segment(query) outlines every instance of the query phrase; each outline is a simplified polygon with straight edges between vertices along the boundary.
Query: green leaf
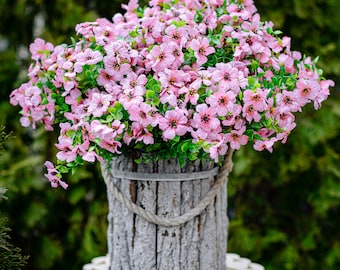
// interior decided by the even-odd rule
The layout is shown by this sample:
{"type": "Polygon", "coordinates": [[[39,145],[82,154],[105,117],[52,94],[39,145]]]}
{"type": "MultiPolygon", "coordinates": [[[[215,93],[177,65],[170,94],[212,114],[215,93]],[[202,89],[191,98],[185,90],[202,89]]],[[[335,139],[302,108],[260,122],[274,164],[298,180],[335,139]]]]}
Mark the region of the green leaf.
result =
{"type": "Polygon", "coordinates": [[[186,141],[181,144],[180,148],[182,152],[186,152],[190,147],[190,143],[186,141]]]}
{"type": "Polygon", "coordinates": [[[143,158],[141,155],[139,158],[135,159],[134,160],[135,163],[137,164],[141,164],[143,160],[143,158]]]}
{"type": "Polygon", "coordinates": [[[180,167],[184,167],[184,166],[186,162],[186,158],[182,156],[179,156],[178,160],[179,160],[180,167]]]}
{"type": "Polygon", "coordinates": [[[65,174],[69,172],[69,168],[66,166],[61,166],[60,165],[59,170],[62,174],[65,174]]]}
{"type": "Polygon", "coordinates": [[[180,21],[173,21],[170,23],[178,28],[182,27],[188,24],[187,23],[187,22],[182,20],[180,21]]]}
{"type": "Polygon", "coordinates": [[[196,23],[200,23],[202,22],[204,18],[204,14],[199,10],[197,10],[194,16],[194,20],[196,23]]]}

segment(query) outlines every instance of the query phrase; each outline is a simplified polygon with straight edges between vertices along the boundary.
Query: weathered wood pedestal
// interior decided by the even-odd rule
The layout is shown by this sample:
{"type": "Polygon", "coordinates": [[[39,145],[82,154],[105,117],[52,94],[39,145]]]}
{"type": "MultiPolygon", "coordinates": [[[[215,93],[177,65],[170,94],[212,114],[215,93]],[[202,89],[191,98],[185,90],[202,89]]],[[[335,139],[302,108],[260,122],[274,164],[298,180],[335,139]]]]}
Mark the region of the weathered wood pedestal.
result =
{"type": "Polygon", "coordinates": [[[233,153],[228,153],[222,168],[214,167],[214,163],[196,161],[181,167],[176,159],[155,161],[144,164],[135,164],[132,158],[124,156],[116,158],[109,164],[102,164],[102,171],[104,179],[107,185],[109,209],[108,222],[108,254],[105,258],[104,268],[91,268],[91,264],[85,265],[83,269],[134,270],[226,270],[226,253],[228,221],[226,212],[227,206],[226,187],[225,182],[232,165],[231,157],[233,153]]]}

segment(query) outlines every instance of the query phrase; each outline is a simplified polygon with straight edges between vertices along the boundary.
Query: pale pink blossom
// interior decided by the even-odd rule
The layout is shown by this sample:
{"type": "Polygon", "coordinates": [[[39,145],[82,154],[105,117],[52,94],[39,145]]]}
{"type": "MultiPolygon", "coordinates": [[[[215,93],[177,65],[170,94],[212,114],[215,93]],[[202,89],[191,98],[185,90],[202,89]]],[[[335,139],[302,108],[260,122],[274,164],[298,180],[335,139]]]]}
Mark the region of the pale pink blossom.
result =
{"type": "Polygon", "coordinates": [[[301,105],[302,106],[311,101],[315,99],[317,95],[320,90],[320,86],[317,81],[304,79],[297,80],[296,87],[298,87],[294,90],[297,100],[301,105]]]}
{"type": "Polygon", "coordinates": [[[56,188],[59,186],[60,186],[65,189],[67,189],[68,185],[68,184],[61,180],[59,174],[58,170],[54,167],[53,163],[49,161],[47,161],[46,160],[45,165],[47,169],[47,174],[45,174],[45,177],[50,181],[51,187],[56,188]]]}
{"type": "Polygon", "coordinates": [[[124,76],[128,74],[132,71],[130,63],[126,61],[122,61],[117,57],[111,55],[109,56],[105,56],[103,60],[105,69],[108,74],[112,80],[114,80],[118,82],[122,80],[124,76]]]}
{"type": "Polygon", "coordinates": [[[271,154],[273,151],[273,146],[276,140],[275,138],[271,138],[273,139],[265,140],[256,140],[253,147],[254,147],[255,150],[259,151],[268,150],[271,154]]]}
{"type": "Polygon", "coordinates": [[[252,108],[257,111],[261,112],[267,109],[266,99],[269,92],[269,89],[259,89],[259,88],[255,90],[257,91],[247,90],[245,90],[244,93],[244,98],[243,98],[245,106],[252,105],[252,108]]]}
{"type": "Polygon", "coordinates": [[[204,130],[208,132],[212,130],[216,129],[219,127],[220,123],[217,117],[216,109],[212,107],[209,107],[205,104],[200,104],[196,106],[196,111],[193,117],[193,124],[192,122],[193,127],[199,128],[204,130]]]}
{"type": "Polygon", "coordinates": [[[194,50],[194,52],[196,59],[196,63],[199,67],[200,66],[207,62],[208,59],[207,56],[215,52],[215,48],[210,46],[208,38],[204,37],[199,37],[198,39],[194,39],[190,41],[189,46],[190,49],[194,50]]]}
{"type": "Polygon", "coordinates": [[[137,143],[138,142],[140,141],[148,145],[149,144],[153,144],[154,142],[153,134],[146,128],[137,122],[133,122],[131,126],[132,132],[132,137],[131,135],[130,139],[124,138],[127,140],[135,139],[137,143]]]}
{"type": "Polygon", "coordinates": [[[243,108],[242,110],[243,114],[242,114],[248,122],[253,122],[251,121],[259,122],[261,120],[261,116],[257,110],[255,109],[253,104],[246,104],[243,108]]]}
{"type": "Polygon", "coordinates": [[[132,121],[140,123],[143,127],[147,127],[147,126],[152,124],[153,119],[151,115],[151,113],[153,109],[151,106],[151,105],[145,103],[141,103],[139,104],[132,104],[129,108],[129,119],[132,121]]]}
{"type": "Polygon", "coordinates": [[[92,65],[96,64],[102,60],[103,58],[102,54],[98,51],[95,51],[89,48],[88,48],[83,52],[79,52],[76,56],[75,61],[76,59],[76,63],[74,65],[74,70],[76,73],[80,73],[81,72],[84,65],[92,65]]]}
{"type": "Polygon", "coordinates": [[[168,44],[163,43],[159,46],[155,45],[147,56],[146,68],[150,68],[154,70],[156,73],[160,72],[164,70],[172,65],[176,58],[173,54],[171,46],[169,48],[168,44]]]}
{"type": "Polygon", "coordinates": [[[232,110],[234,105],[236,101],[236,96],[234,92],[230,91],[222,91],[218,92],[215,92],[205,100],[211,106],[215,108],[218,115],[221,116],[225,116],[232,110]]]}
{"type": "Polygon", "coordinates": [[[228,147],[227,143],[226,143],[225,139],[220,139],[219,141],[215,143],[209,148],[209,152],[210,156],[216,163],[219,161],[219,157],[222,156],[223,156],[227,153],[228,147]]]}
{"type": "Polygon", "coordinates": [[[63,161],[70,162],[74,161],[76,159],[77,155],[77,148],[73,146],[73,141],[70,137],[60,136],[59,137],[58,142],[56,145],[57,149],[61,150],[56,155],[58,159],[63,161]]]}
{"type": "MultiPolygon", "coordinates": [[[[243,82],[244,76],[243,72],[239,71],[237,67],[233,66],[233,64],[229,63],[218,63],[217,62],[215,71],[212,74],[212,80],[214,83],[218,83],[220,89],[224,91],[230,90],[237,94],[239,93],[241,87],[240,82],[243,82]]],[[[242,87],[244,86],[243,84],[242,87]]]]}
{"type": "Polygon", "coordinates": [[[94,93],[90,98],[88,101],[89,104],[88,109],[88,113],[92,114],[95,117],[99,117],[103,115],[103,114],[107,112],[108,108],[113,100],[111,95],[107,94],[94,93]]]}
{"type": "Polygon", "coordinates": [[[47,42],[40,38],[36,38],[29,48],[32,55],[32,59],[38,61],[39,59],[43,59],[48,58],[48,57],[52,51],[53,51],[54,47],[50,42],[47,42]]]}
{"type": "Polygon", "coordinates": [[[188,122],[187,116],[186,116],[184,111],[183,110],[175,109],[176,110],[171,110],[166,112],[164,117],[159,119],[159,127],[163,132],[163,136],[166,140],[173,139],[176,135],[183,136],[188,130],[187,122],[188,122]]]}
{"type": "Polygon", "coordinates": [[[187,42],[188,38],[188,28],[184,27],[181,27],[179,28],[174,25],[171,25],[165,29],[165,31],[166,35],[163,36],[162,41],[165,43],[169,43],[174,42],[179,48],[181,47],[187,42]]]}
{"type": "Polygon", "coordinates": [[[199,78],[195,80],[187,86],[183,86],[180,90],[179,88],[179,94],[184,94],[185,96],[184,104],[185,103],[189,102],[193,105],[196,105],[199,98],[198,90],[201,88],[202,84],[202,80],[199,78]]]}
{"type": "Polygon", "coordinates": [[[335,84],[333,81],[329,80],[324,80],[319,83],[321,89],[318,93],[314,101],[314,109],[316,110],[320,108],[321,107],[321,103],[327,99],[330,94],[330,92],[329,88],[335,86],[335,84]]]}
{"type": "Polygon", "coordinates": [[[298,101],[298,98],[295,92],[284,90],[283,89],[282,93],[279,93],[276,95],[277,109],[280,113],[293,112],[301,111],[301,105],[298,101]]]}
{"type": "Polygon", "coordinates": [[[227,133],[226,138],[227,142],[229,142],[231,148],[237,150],[239,149],[241,145],[246,145],[248,142],[248,135],[247,137],[244,133],[245,131],[245,127],[239,130],[232,130],[228,135],[227,133]]]}

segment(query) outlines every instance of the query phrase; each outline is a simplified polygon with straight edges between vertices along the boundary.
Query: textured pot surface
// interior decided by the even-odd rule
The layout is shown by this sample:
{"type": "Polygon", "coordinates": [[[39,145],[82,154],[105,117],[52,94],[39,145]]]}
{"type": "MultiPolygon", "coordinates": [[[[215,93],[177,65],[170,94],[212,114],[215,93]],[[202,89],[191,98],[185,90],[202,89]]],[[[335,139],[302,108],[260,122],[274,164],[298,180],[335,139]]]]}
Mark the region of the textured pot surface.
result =
{"type": "Polygon", "coordinates": [[[147,221],[138,215],[131,212],[113,197],[112,192],[112,184],[132,202],[151,213],[164,217],[178,217],[196,206],[209,191],[216,180],[216,176],[201,178],[199,172],[196,179],[185,181],[139,181],[115,177],[120,172],[128,172],[160,174],[176,173],[180,174],[194,172],[209,171],[215,166],[211,163],[198,161],[188,164],[181,168],[177,160],[160,160],[143,164],[135,164],[130,157],[121,156],[113,160],[110,165],[111,177],[104,177],[108,190],[109,212],[108,241],[108,256],[111,269],[140,269],[185,270],[189,269],[204,270],[209,269],[226,270],[225,256],[227,239],[227,227],[228,223],[226,213],[227,206],[226,191],[226,185],[222,186],[217,195],[201,214],[181,225],[173,226],[161,226],[147,221]]]}

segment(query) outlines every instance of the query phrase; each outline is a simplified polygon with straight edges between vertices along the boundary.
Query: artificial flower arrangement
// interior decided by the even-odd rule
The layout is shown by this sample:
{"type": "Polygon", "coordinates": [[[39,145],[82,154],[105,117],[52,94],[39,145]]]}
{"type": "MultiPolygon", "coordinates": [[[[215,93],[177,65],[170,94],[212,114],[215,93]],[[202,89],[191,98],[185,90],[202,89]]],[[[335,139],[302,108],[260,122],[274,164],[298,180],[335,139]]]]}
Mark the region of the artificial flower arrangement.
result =
{"type": "Polygon", "coordinates": [[[294,113],[300,112],[306,104],[313,103],[316,110],[329,95],[329,88],[334,85],[333,81],[324,79],[321,70],[316,67],[317,59],[313,60],[296,51],[291,51],[291,40],[273,27],[273,22],[262,22],[252,0],[151,0],[148,6],[143,8],[138,5],[137,0],[132,0],[124,7],[127,13],[114,15],[112,22],[101,18],[93,22],[85,22],[76,26],[77,39],[73,39],[71,44],[54,45],[38,38],[30,47],[34,63],[29,67],[29,80],[11,93],[10,104],[22,106],[21,126],[35,128],[37,122],[42,123],[49,132],[59,125],[60,135],[56,146],[58,150],[56,165],[49,161],[45,163],[48,171],[46,175],[52,186],[67,188],[68,184],[61,180],[63,173],[73,172],[86,161],[90,162],[105,160],[109,161],[117,155],[127,155],[135,151],[145,153],[134,160],[138,163],[146,162],[151,158],[159,159],[176,158],[183,164],[187,160],[209,158],[218,164],[229,149],[239,149],[241,145],[252,143],[255,150],[261,151],[265,149],[271,152],[275,142],[285,143],[289,134],[296,126],[294,113]]]}

